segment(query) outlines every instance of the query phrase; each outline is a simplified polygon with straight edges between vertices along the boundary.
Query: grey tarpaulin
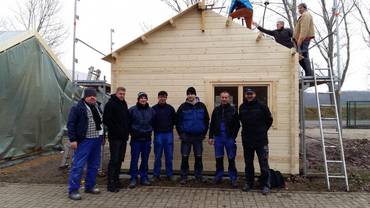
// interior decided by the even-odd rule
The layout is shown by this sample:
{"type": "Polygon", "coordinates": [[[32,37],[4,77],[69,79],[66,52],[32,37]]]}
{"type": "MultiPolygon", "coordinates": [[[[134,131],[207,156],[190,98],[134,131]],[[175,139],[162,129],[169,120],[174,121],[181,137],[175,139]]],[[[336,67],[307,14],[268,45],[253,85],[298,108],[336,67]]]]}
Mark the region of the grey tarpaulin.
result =
{"type": "Polygon", "coordinates": [[[40,42],[40,38],[36,36],[32,36],[4,50],[0,51],[0,159],[7,159],[20,156],[37,151],[53,148],[60,143],[62,133],[65,126],[69,110],[73,103],[72,95],[75,91],[75,100],[77,100],[83,89],[73,86],[65,71],[57,62],[44,43],[40,42]]]}

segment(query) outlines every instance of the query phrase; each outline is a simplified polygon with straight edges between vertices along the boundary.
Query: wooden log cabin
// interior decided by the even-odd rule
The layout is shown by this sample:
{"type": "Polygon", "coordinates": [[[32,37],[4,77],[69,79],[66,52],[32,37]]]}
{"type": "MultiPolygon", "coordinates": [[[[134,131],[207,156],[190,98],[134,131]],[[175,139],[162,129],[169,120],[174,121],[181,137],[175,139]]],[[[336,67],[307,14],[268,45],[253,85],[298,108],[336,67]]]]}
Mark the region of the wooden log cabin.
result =
{"type": "MultiPolygon", "coordinates": [[[[297,174],[299,170],[298,95],[298,80],[297,57],[291,54],[290,50],[268,38],[260,38],[257,33],[235,22],[225,25],[227,18],[212,11],[204,9],[201,4],[196,4],[113,52],[102,59],[111,63],[112,91],[119,86],[124,86],[127,90],[126,100],[130,106],[135,105],[138,91],[145,91],[149,96],[149,104],[154,105],[157,101],[157,91],[164,90],[168,92],[168,103],[172,105],[177,109],[186,97],[186,89],[190,86],[194,86],[201,101],[205,103],[210,115],[215,106],[219,103],[219,92],[226,90],[230,92],[232,104],[239,106],[243,101],[243,90],[248,87],[252,87],[256,90],[258,98],[269,106],[274,118],[273,126],[269,131],[270,167],[279,170],[284,173],[297,174]]],[[[204,171],[215,172],[215,162],[214,149],[205,140],[203,157],[204,171]]],[[[244,171],[243,152],[240,133],[237,139],[237,168],[242,175],[244,171]]],[[[174,169],[179,171],[181,162],[180,147],[180,142],[175,132],[174,169]]],[[[125,161],[130,161],[130,152],[128,147],[125,161]]],[[[153,150],[149,163],[149,167],[153,167],[153,150]]],[[[129,163],[124,161],[124,168],[128,168],[129,163]]],[[[256,159],[256,170],[260,170],[256,159]]]]}

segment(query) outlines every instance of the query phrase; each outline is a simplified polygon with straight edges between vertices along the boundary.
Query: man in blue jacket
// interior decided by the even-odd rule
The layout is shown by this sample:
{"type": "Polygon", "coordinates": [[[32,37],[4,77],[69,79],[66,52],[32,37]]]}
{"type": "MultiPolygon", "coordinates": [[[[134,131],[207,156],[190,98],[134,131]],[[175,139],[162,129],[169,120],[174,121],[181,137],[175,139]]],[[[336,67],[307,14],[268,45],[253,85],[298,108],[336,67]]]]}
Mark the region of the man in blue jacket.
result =
{"type": "Polygon", "coordinates": [[[228,15],[229,13],[229,19],[228,19],[226,24],[228,25],[231,20],[235,18],[237,18],[244,17],[244,18],[246,22],[246,27],[250,29],[251,29],[251,27],[253,19],[253,7],[249,0],[232,0],[229,10],[228,15]]]}
{"type": "Polygon", "coordinates": [[[165,156],[165,161],[167,180],[174,181],[173,174],[173,130],[175,122],[175,109],[170,105],[166,103],[167,98],[168,94],[166,91],[160,91],[158,94],[158,104],[154,105],[153,108],[156,113],[154,117],[153,125],[154,129],[154,151],[155,159],[154,164],[153,177],[155,181],[160,181],[161,161],[163,151],[165,156]]]}
{"type": "Polygon", "coordinates": [[[237,177],[237,171],[235,163],[236,152],[237,148],[236,143],[236,139],[240,126],[240,124],[237,109],[229,103],[230,95],[227,91],[220,92],[221,101],[221,105],[217,106],[214,110],[212,114],[209,133],[209,138],[208,142],[210,145],[214,145],[216,161],[216,173],[215,177],[213,181],[216,184],[221,182],[224,174],[224,167],[223,163],[224,153],[224,149],[226,149],[229,165],[228,172],[231,182],[232,187],[235,188],[237,187],[236,181],[237,177]]]}
{"type": "Polygon", "coordinates": [[[84,98],[79,101],[77,105],[73,106],[70,111],[67,126],[69,139],[72,149],[75,149],[72,166],[69,178],[69,198],[76,200],[80,200],[81,198],[79,191],[84,166],[87,165],[87,170],[85,180],[85,193],[97,194],[101,193],[99,189],[95,188],[96,177],[100,163],[101,146],[103,137],[102,112],[96,101],[96,97],[97,91],[93,88],[86,88],[84,91],[84,98]]]}
{"type": "Polygon", "coordinates": [[[177,121],[176,128],[181,140],[181,153],[182,157],[181,168],[181,177],[180,184],[186,184],[189,170],[189,158],[192,145],[195,159],[194,167],[195,177],[198,182],[204,182],[202,175],[203,168],[202,157],[203,145],[202,143],[208,130],[209,122],[209,117],[207,109],[204,103],[200,102],[198,97],[196,97],[196,91],[194,87],[189,87],[186,92],[187,96],[186,102],[182,103],[177,112],[177,121]]]}
{"type": "Polygon", "coordinates": [[[140,180],[141,184],[147,186],[151,185],[149,181],[148,174],[148,161],[151,148],[151,139],[153,128],[153,119],[155,115],[155,111],[149,106],[148,101],[148,97],[146,93],[140,92],[137,99],[137,104],[129,109],[130,127],[131,143],[130,141],[131,149],[131,154],[130,173],[131,177],[130,181],[129,188],[135,188],[137,184],[137,178],[139,171],[140,171],[140,180]],[[141,159],[140,170],[138,168],[138,161],[141,154],[141,159]]]}

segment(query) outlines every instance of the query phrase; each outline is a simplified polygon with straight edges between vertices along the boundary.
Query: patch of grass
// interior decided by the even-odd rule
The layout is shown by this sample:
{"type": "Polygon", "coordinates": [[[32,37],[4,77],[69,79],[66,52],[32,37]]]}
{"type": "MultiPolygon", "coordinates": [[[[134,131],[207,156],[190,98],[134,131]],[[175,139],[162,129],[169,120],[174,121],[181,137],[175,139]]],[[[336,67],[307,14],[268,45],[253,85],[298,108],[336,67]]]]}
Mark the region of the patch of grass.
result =
{"type": "MultiPolygon", "coordinates": [[[[351,109],[349,113],[350,113],[352,119],[353,119],[355,114],[356,114],[356,119],[359,120],[370,120],[370,107],[359,107],[356,109],[356,113],[354,109],[351,109]]],[[[313,107],[309,107],[305,108],[305,118],[308,120],[317,120],[318,118],[317,108],[313,107]]],[[[322,115],[326,117],[333,117],[335,116],[335,112],[334,109],[328,108],[323,108],[322,110],[321,108],[322,115]]],[[[346,107],[342,107],[342,116],[344,120],[347,119],[347,115],[348,115],[346,107]]]]}

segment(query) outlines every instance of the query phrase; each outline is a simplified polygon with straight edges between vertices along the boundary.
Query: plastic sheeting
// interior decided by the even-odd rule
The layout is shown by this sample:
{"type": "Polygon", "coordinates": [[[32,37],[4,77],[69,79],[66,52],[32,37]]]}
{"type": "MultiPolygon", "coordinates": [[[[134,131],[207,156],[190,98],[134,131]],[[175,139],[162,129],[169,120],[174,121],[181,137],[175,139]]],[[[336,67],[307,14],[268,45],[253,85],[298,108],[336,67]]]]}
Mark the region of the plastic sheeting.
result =
{"type": "Polygon", "coordinates": [[[0,159],[7,159],[20,156],[37,151],[49,149],[56,146],[60,143],[69,110],[73,103],[72,97],[72,93],[76,92],[76,100],[81,93],[82,89],[73,86],[72,83],[63,72],[61,68],[49,55],[35,36],[30,38],[0,53],[0,159]]]}

